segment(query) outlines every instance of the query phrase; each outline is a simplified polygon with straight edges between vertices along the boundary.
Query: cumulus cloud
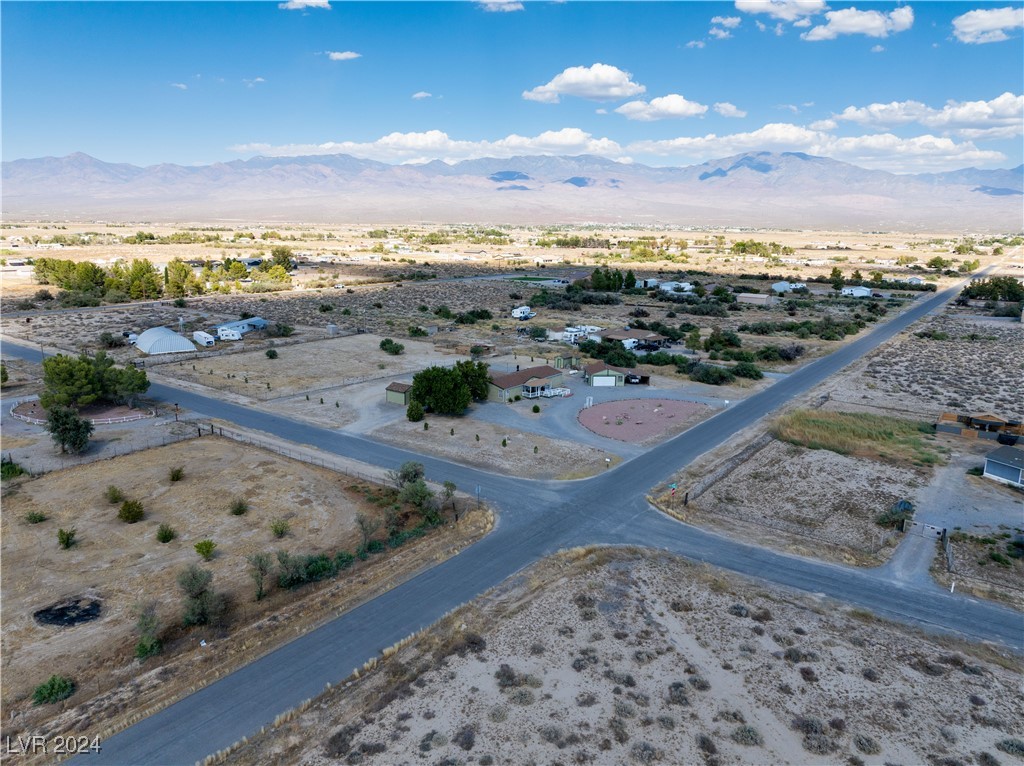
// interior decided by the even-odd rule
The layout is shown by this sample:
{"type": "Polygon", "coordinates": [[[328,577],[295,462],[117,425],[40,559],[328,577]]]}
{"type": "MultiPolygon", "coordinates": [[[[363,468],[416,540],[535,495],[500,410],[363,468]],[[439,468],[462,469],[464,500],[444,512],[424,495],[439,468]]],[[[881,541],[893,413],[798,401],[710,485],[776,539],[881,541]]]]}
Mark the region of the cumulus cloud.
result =
{"type": "Polygon", "coordinates": [[[911,6],[901,6],[888,14],[878,11],[861,11],[853,7],[825,13],[827,23],[813,28],[801,35],[802,39],[809,41],[831,40],[841,35],[862,34],[870,37],[885,38],[891,34],[901,32],[911,28],[914,18],[911,6]]]}
{"type": "Polygon", "coordinates": [[[741,22],[741,17],[730,17],[716,16],[711,19],[711,24],[723,27],[729,29],[737,28],[741,22]]]}
{"type": "Polygon", "coordinates": [[[265,82],[265,79],[262,77],[256,77],[252,79],[243,79],[242,81],[248,88],[252,88],[256,86],[265,82]]]}
{"type": "Polygon", "coordinates": [[[838,124],[834,119],[824,119],[811,123],[810,126],[811,130],[826,131],[834,130],[838,124]]]}
{"type": "Polygon", "coordinates": [[[515,0],[484,0],[478,4],[484,10],[488,12],[514,12],[524,10],[523,4],[515,0]]]}
{"type": "Polygon", "coordinates": [[[692,48],[703,49],[706,45],[705,41],[697,40],[691,40],[686,45],[687,48],[692,48]]]}
{"type": "Polygon", "coordinates": [[[634,82],[630,73],[602,63],[596,63],[590,67],[577,66],[568,68],[556,76],[548,83],[523,92],[522,97],[527,100],[549,103],[559,103],[561,96],[565,95],[599,101],[612,100],[639,95],[647,91],[644,86],[634,82]]]}
{"type": "Polygon", "coordinates": [[[717,39],[727,39],[732,37],[732,34],[728,30],[715,27],[709,28],[709,34],[717,39]]]}
{"type": "Polygon", "coordinates": [[[282,2],[278,4],[278,9],[291,10],[304,10],[309,8],[330,10],[331,6],[328,0],[287,0],[287,2],[282,2]]]}
{"type": "Polygon", "coordinates": [[[714,104],[714,110],[722,116],[730,118],[743,118],[747,116],[747,112],[739,109],[734,105],[728,102],[719,102],[714,104]]]}
{"type": "Polygon", "coordinates": [[[994,9],[981,9],[968,12],[953,19],[954,36],[961,42],[971,44],[979,44],[999,42],[1009,39],[1008,31],[1024,28],[1024,8],[1005,7],[994,9]]]}
{"type": "Polygon", "coordinates": [[[268,144],[256,143],[231,146],[229,150],[238,153],[280,157],[336,154],[340,153],[387,162],[407,162],[428,159],[440,159],[450,162],[485,157],[509,157],[519,155],[567,155],[592,154],[617,159],[623,155],[622,146],[609,138],[599,138],[577,128],[565,128],[557,131],[547,131],[531,137],[512,134],[494,141],[471,141],[457,140],[438,130],[409,133],[391,133],[372,142],[327,142],[319,144],[294,144],[275,146],[268,144]]]}
{"type": "Polygon", "coordinates": [[[707,112],[708,106],[690,101],[678,94],[671,94],[653,99],[649,102],[639,101],[631,101],[613,110],[631,120],[646,121],[652,121],[666,119],[676,119],[702,115],[707,112]]]}
{"type": "Polygon", "coordinates": [[[327,54],[328,58],[332,61],[344,61],[356,59],[361,57],[361,54],[353,51],[328,51],[327,54]]]}
{"type": "Polygon", "coordinates": [[[876,44],[869,50],[873,53],[880,53],[885,51],[885,47],[879,44],[876,44]]]}
{"type": "Polygon", "coordinates": [[[910,100],[885,104],[875,103],[862,107],[851,106],[834,116],[835,120],[853,122],[864,126],[886,128],[913,123],[972,139],[1013,137],[1024,132],[1024,96],[1006,92],[993,99],[961,102],[950,100],[940,109],[933,108],[921,102],[910,100]]]}
{"type": "Polygon", "coordinates": [[[420,91],[413,94],[411,98],[415,100],[419,100],[428,99],[432,97],[431,93],[424,91],[420,91]]]}
{"type": "Polygon", "coordinates": [[[181,83],[170,83],[170,87],[178,89],[183,91],[188,89],[187,84],[181,83]]]}
{"type": "Polygon", "coordinates": [[[763,13],[781,21],[794,22],[804,17],[818,14],[828,9],[824,0],[736,0],[735,5],[736,9],[745,13],[758,14],[763,13]]]}
{"type": "Polygon", "coordinates": [[[698,162],[749,151],[799,151],[849,162],[865,167],[884,169],[896,172],[918,172],[946,170],[962,166],[994,163],[1006,159],[1000,152],[978,150],[970,141],[958,143],[949,138],[926,135],[903,139],[889,133],[839,138],[822,131],[785,123],[772,123],[753,131],[720,136],[715,134],[658,141],[640,141],[625,147],[632,154],[650,154],[674,157],[678,161],[698,162]]]}

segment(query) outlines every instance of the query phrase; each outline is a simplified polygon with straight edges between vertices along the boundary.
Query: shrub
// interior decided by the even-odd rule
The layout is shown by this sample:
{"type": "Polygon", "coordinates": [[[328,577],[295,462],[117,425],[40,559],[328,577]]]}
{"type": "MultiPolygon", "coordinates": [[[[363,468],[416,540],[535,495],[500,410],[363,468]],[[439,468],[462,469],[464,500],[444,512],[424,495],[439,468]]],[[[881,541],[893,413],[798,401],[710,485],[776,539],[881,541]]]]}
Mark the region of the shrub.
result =
{"type": "Polygon", "coordinates": [[[406,414],[407,419],[412,422],[418,422],[423,420],[424,414],[424,410],[422,406],[419,402],[414,400],[409,403],[406,414]]]}
{"type": "Polygon", "coordinates": [[[318,311],[322,313],[327,313],[333,311],[334,307],[332,304],[328,303],[319,304],[318,311]]]}
{"type": "Polygon", "coordinates": [[[169,477],[171,482],[176,482],[182,480],[184,477],[184,468],[180,466],[169,469],[169,477]]]}
{"type": "Polygon", "coordinates": [[[1024,759],[1024,741],[1014,738],[1008,738],[996,743],[995,747],[999,750],[1024,759]]]}
{"type": "Polygon", "coordinates": [[[235,498],[230,505],[230,513],[237,516],[244,515],[249,509],[247,501],[243,498],[235,498]]]}
{"type": "Polygon", "coordinates": [[[169,524],[161,524],[157,530],[156,537],[159,542],[165,544],[176,538],[176,532],[169,524]]]}
{"type": "Polygon", "coordinates": [[[10,459],[6,458],[2,458],[0,461],[0,478],[7,480],[26,473],[26,472],[21,466],[10,459]]]}
{"type": "Polygon", "coordinates": [[[859,734],[853,737],[853,743],[857,750],[863,753],[870,755],[879,754],[882,749],[878,742],[870,736],[859,734]]]}
{"type": "Polygon", "coordinates": [[[162,651],[162,645],[157,635],[159,626],[155,611],[155,605],[151,604],[145,606],[137,605],[135,609],[137,617],[136,626],[139,636],[135,649],[135,656],[140,660],[144,660],[151,656],[158,654],[162,651]]]}
{"type": "Polygon", "coordinates": [[[226,600],[224,596],[212,590],[213,573],[193,564],[179,573],[177,581],[184,594],[184,603],[183,623],[185,626],[206,624],[218,621],[226,607],[226,600]]]}
{"type": "Polygon", "coordinates": [[[215,549],[217,545],[215,542],[209,539],[203,539],[194,544],[194,548],[199,555],[205,560],[208,561],[213,558],[215,549]]]}
{"type": "Polygon", "coordinates": [[[540,411],[540,406],[536,404],[532,406],[532,412],[535,413],[539,413],[540,411]]]}
{"type": "Polygon", "coordinates": [[[279,539],[287,535],[290,529],[290,523],[285,519],[279,518],[271,521],[271,530],[274,536],[279,539]]]}
{"type": "Polygon", "coordinates": [[[64,676],[52,675],[46,682],[36,687],[33,693],[33,703],[37,705],[55,703],[68,698],[75,692],[75,684],[71,679],[64,676]]]}
{"type": "Polygon", "coordinates": [[[380,349],[391,355],[401,355],[404,351],[404,345],[396,342],[390,338],[384,338],[379,345],[380,349]]]}
{"type": "Polygon", "coordinates": [[[33,511],[26,514],[24,518],[27,523],[31,524],[35,524],[40,523],[46,520],[47,516],[39,511],[33,511]]]}
{"type": "Polygon", "coordinates": [[[267,349],[265,353],[266,357],[272,360],[277,359],[279,355],[276,349],[267,349]]]}
{"type": "Polygon", "coordinates": [[[122,491],[117,487],[113,485],[109,485],[105,492],[105,496],[109,503],[113,505],[124,501],[125,497],[122,491]]]}
{"type": "Polygon", "coordinates": [[[140,500],[125,500],[118,513],[118,518],[125,523],[132,524],[142,520],[144,516],[144,507],[140,500]]]}
{"type": "Polygon", "coordinates": [[[757,729],[748,725],[738,727],[730,734],[730,738],[738,744],[746,746],[759,746],[763,744],[763,739],[757,729]]]}
{"type": "Polygon", "coordinates": [[[698,363],[693,366],[689,373],[690,380],[711,385],[719,385],[731,383],[736,377],[729,371],[717,366],[698,363]]]}
{"type": "Polygon", "coordinates": [[[756,380],[762,379],[764,376],[760,369],[754,363],[747,361],[741,361],[733,367],[732,372],[735,376],[756,380]]]}
{"type": "Polygon", "coordinates": [[[76,543],[75,536],[77,531],[73,528],[69,529],[58,529],[58,540],[59,544],[62,549],[69,549],[76,543]]]}

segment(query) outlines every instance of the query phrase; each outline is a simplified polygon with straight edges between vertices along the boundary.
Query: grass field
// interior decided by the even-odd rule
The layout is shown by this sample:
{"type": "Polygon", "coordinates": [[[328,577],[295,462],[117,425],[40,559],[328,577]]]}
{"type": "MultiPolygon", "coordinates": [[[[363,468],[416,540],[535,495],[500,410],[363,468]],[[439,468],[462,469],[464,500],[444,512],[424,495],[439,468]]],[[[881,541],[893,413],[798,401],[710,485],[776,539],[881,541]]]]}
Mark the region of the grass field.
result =
{"type": "Polygon", "coordinates": [[[940,462],[944,450],[935,441],[933,425],[924,421],[912,421],[871,414],[796,410],[779,418],[772,427],[772,433],[778,439],[812,449],[825,449],[841,454],[887,460],[893,462],[910,462],[916,465],[930,465],[940,462]]]}

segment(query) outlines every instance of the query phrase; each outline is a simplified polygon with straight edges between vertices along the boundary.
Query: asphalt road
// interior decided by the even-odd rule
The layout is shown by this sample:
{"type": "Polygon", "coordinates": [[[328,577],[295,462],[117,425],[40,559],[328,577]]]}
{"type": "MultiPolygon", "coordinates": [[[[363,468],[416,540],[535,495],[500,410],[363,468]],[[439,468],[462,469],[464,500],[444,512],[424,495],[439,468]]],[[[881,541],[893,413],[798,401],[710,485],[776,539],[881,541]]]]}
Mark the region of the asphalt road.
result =
{"type": "MultiPolygon", "coordinates": [[[[1024,616],[999,605],[949,593],[931,583],[893,581],[888,571],[855,569],[787,555],[735,542],[715,533],[676,522],[651,509],[643,494],[697,457],[857,359],[957,294],[956,287],[920,302],[862,338],[813,363],[656,448],[597,477],[575,482],[534,481],[488,473],[166,386],[154,384],[149,394],[200,413],[377,465],[393,467],[410,458],[423,463],[432,481],[454,480],[464,491],[480,486],[482,496],[499,511],[499,521],[492,533],[460,554],[123,731],[104,743],[102,752],[74,760],[86,764],[183,764],[196,762],[271,723],[278,714],[321,692],[327,683],[337,683],[384,648],[427,625],[549,553],[571,546],[593,543],[642,545],[664,549],[740,573],[871,610],[880,615],[929,629],[1024,649],[1024,616]]],[[[39,351],[7,344],[4,352],[38,360],[39,351]]]]}

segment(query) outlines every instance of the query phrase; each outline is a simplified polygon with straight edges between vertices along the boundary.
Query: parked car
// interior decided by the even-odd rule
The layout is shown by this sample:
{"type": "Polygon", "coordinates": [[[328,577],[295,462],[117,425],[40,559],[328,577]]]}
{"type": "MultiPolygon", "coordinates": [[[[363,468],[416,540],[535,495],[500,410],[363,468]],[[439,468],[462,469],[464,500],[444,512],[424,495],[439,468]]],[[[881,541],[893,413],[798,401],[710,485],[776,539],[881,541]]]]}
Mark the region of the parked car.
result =
{"type": "Polygon", "coordinates": [[[625,383],[630,384],[640,384],[641,380],[640,376],[635,374],[630,374],[625,376],[625,383]]]}
{"type": "Polygon", "coordinates": [[[882,298],[884,297],[881,293],[875,292],[872,293],[872,298],[882,298]]]}

